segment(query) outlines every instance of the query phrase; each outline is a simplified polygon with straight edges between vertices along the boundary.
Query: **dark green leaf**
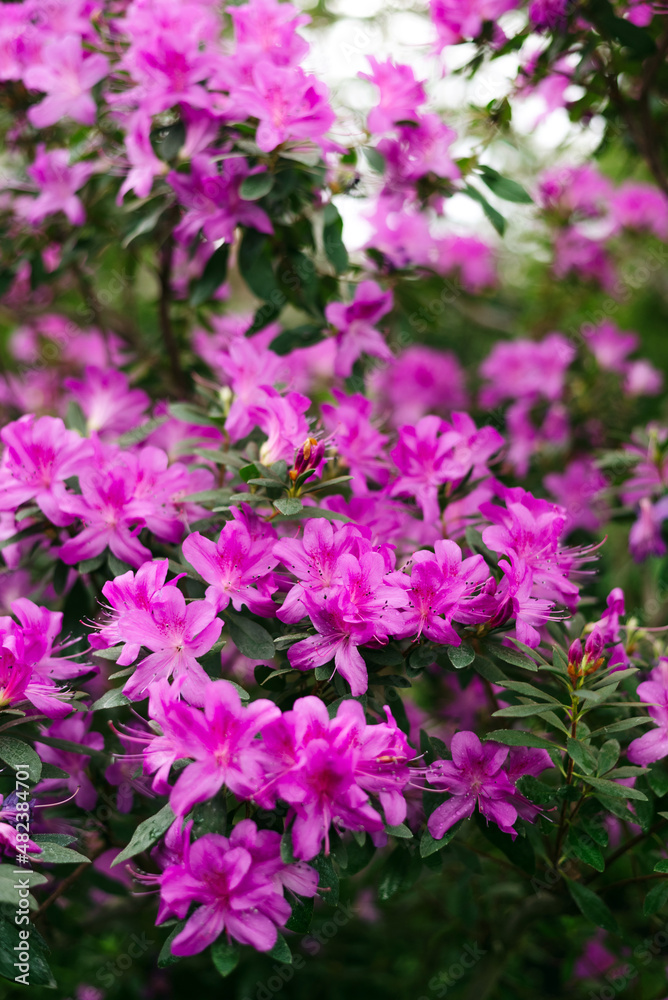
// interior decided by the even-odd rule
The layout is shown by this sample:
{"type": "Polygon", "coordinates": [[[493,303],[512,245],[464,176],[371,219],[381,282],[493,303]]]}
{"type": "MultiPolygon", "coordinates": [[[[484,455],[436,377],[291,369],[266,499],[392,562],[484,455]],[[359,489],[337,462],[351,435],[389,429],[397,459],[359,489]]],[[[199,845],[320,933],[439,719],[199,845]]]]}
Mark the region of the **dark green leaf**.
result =
{"type": "Polygon", "coordinates": [[[240,949],[238,943],[229,944],[223,935],[211,945],[211,955],[214,966],[220,975],[224,978],[234,971],[240,959],[240,949]]]}
{"type": "Polygon", "coordinates": [[[617,924],[611,912],[605,903],[590,889],[578,882],[566,878],[565,881],[569,892],[573,900],[580,911],[586,918],[596,925],[602,927],[612,933],[617,932],[617,924]]]}
{"type": "Polygon", "coordinates": [[[504,177],[490,167],[480,166],[481,179],[486,185],[497,197],[510,202],[527,204],[532,203],[533,200],[523,187],[516,182],[504,177]]]}
{"type": "Polygon", "coordinates": [[[451,646],[446,647],[449,659],[455,669],[462,669],[470,665],[474,660],[476,655],[473,649],[467,645],[451,646]]]}
{"type": "Polygon", "coordinates": [[[249,175],[243,181],[239,189],[239,193],[242,199],[252,201],[259,200],[271,191],[274,185],[275,176],[267,171],[263,172],[249,175]]]}
{"type": "Polygon", "coordinates": [[[112,862],[112,867],[144,851],[155,843],[166,831],[176,818],[170,806],[166,804],[155,814],[139,824],[134,832],[130,842],[112,862]]]}
{"type": "Polygon", "coordinates": [[[285,964],[292,964],[292,953],[284,937],[278,932],[276,943],[272,949],[266,954],[271,958],[285,964]]]}
{"type": "Polygon", "coordinates": [[[597,764],[597,756],[593,748],[588,746],[579,740],[568,737],[567,742],[567,750],[568,754],[580,770],[587,774],[591,774],[596,770],[597,764]]]}
{"type": "Polygon", "coordinates": [[[178,922],[172,929],[169,935],[163,944],[157,960],[157,964],[159,968],[163,968],[171,966],[181,960],[181,956],[176,956],[172,954],[171,947],[173,941],[184,928],[188,920],[185,919],[178,922]]]}
{"type": "Polygon", "coordinates": [[[36,784],[40,779],[42,768],[41,760],[32,746],[18,739],[2,734],[0,738],[0,758],[15,770],[27,770],[29,774],[31,783],[36,784]]]}
{"type": "Polygon", "coordinates": [[[510,746],[522,746],[552,750],[557,749],[559,750],[564,749],[544,738],[531,733],[518,730],[499,730],[488,733],[483,737],[484,741],[492,741],[504,744],[510,746]]]}
{"type": "Polygon", "coordinates": [[[190,302],[193,307],[197,307],[213,297],[215,293],[223,284],[227,276],[227,272],[230,244],[224,244],[217,248],[207,261],[201,276],[193,284],[190,296],[190,302]]]}
{"type": "Polygon", "coordinates": [[[269,632],[257,623],[239,614],[231,612],[229,608],[225,611],[225,621],[233,641],[241,653],[251,659],[260,660],[272,659],[275,654],[273,639],[269,632]]]}
{"type": "Polygon", "coordinates": [[[668,879],[660,881],[651,888],[647,894],[644,902],[643,911],[644,916],[650,916],[662,910],[668,901],[668,879]]]}
{"type": "Polygon", "coordinates": [[[301,500],[297,498],[289,498],[289,497],[274,501],[274,507],[287,517],[299,513],[303,508],[303,504],[301,500]]]}

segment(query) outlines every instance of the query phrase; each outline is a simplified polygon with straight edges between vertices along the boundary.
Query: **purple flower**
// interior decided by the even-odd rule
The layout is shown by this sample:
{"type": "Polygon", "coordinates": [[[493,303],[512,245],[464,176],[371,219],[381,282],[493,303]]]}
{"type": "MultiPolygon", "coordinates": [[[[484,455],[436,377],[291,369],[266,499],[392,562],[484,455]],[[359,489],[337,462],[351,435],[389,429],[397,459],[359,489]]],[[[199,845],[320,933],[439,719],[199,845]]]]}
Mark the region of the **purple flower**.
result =
{"type": "Polygon", "coordinates": [[[428,819],[428,830],[437,841],[457,822],[472,815],[477,804],[481,814],[498,825],[503,832],[516,836],[514,825],[519,814],[531,821],[539,811],[515,790],[515,782],[524,774],[536,775],[552,764],[546,751],[538,752],[518,748],[509,753],[509,748],[492,742],[482,744],[473,732],[458,732],[453,736],[451,744],[452,761],[435,761],[426,778],[435,788],[451,793],[448,801],[437,807],[428,819]]]}
{"type": "Polygon", "coordinates": [[[157,772],[153,787],[159,793],[163,792],[169,768],[177,759],[194,759],[180,774],[171,792],[170,803],[176,815],[185,815],[196,804],[214,797],[223,786],[242,798],[252,798],[261,785],[266,766],[266,751],[256,736],[269,723],[280,715],[280,709],[267,699],[258,699],[246,706],[242,705],[236,686],[226,680],[208,681],[204,695],[204,712],[177,700],[165,681],[157,682],[153,688],[150,715],[160,723],[162,735],[151,740],[144,752],[147,773],[157,772]]]}
{"type": "Polygon", "coordinates": [[[183,555],[209,585],[205,594],[218,612],[225,609],[231,601],[237,612],[245,604],[254,613],[265,616],[275,614],[276,608],[268,595],[275,589],[273,571],[279,560],[272,553],[275,537],[270,531],[263,537],[252,538],[247,526],[237,515],[237,519],[227,523],[221,532],[217,542],[213,542],[197,532],[191,533],[183,542],[183,555]]]}
{"type": "Polygon", "coordinates": [[[337,331],[337,353],[335,363],[335,375],[346,378],[351,374],[354,362],[364,353],[386,360],[391,360],[393,355],[381,334],[374,327],[383,316],[390,312],[393,306],[393,295],[391,291],[383,292],[376,282],[367,279],[358,285],[353,301],[348,305],[336,302],[329,304],[325,309],[325,314],[328,321],[337,331]]]}
{"type": "Polygon", "coordinates": [[[76,193],[87,181],[96,168],[95,164],[89,161],[83,161],[69,165],[69,152],[65,149],[54,149],[46,151],[44,144],[38,144],[34,162],[26,171],[39,190],[37,198],[23,197],[16,200],[16,211],[32,224],[39,224],[49,215],[63,211],[72,225],[82,225],[85,220],[85,213],[83,205],[76,193]]]}
{"type": "Polygon", "coordinates": [[[239,192],[242,181],[248,176],[258,171],[249,169],[244,159],[240,157],[227,159],[218,164],[205,153],[195,155],[191,161],[189,174],[172,171],[167,175],[167,181],[175,191],[179,202],[186,210],[185,216],[175,231],[176,238],[184,243],[190,243],[201,230],[208,241],[224,240],[229,243],[233,242],[236,225],[244,225],[265,233],[272,233],[273,229],[265,212],[254,202],[243,199],[239,192]]]}
{"type": "Polygon", "coordinates": [[[368,61],[372,69],[372,74],[361,73],[358,75],[376,85],[380,92],[380,101],[369,113],[367,122],[370,133],[381,133],[391,130],[397,122],[408,120],[414,121],[419,107],[426,102],[426,95],[423,84],[415,79],[413,71],[408,65],[396,64],[391,59],[381,62],[369,55],[368,61]]]}
{"type": "Polygon", "coordinates": [[[155,681],[172,676],[184,678],[182,691],[185,697],[194,704],[203,704],[209,678],[196,659],[207,653],[219,638],[223,623],[216,615],[216,608],[207,601],[193,601],[186,605],[184,595],[174,586],[166,586],[152,595],[150,611],[142,609],[129,609],[122,614],[117,626],[120,639],[127,644],[147,647],[152,653],[140,662],[124,686],[123,693],[133,700],[141,700],[155,681]]]}
{"type": "Polygon", "coordinates": [[[284,887],[295,883],[290,868],[294,868],[299,893],[308,896],[316,895],[317,874],[305,866],[285,866],[280,860],[280,835],[272,831],[258,831],[253,820],[244,820],[236,825],[229,838],[214,834],[206,834],[187,847],[181,863],[167,866],[160,878],[161,905],[157,923],[162,923],[171,913],[184,920],[193,903],[199,904],[172,944],[172,954],[181,956],[199,953],[226,931],[228,937],[263,951],[269,951],[277,941],[277,927],[285,926],[292,909],[283,894],[284,887]]]}
{"type": "Polygon", "coordinates": [[[69,524],[74,519],[64,508],[64,502],[68,495],[65,485],[66,480],[81,473],[93,457],[93,445],[73,431],[68,431],[60,418],[45,416],[37,418],[32,414],[4,426],[0,433],[5,449],[0,468],[0,510],[15,510],[26,501],[34,499],[47,518],[53,523],[60,526],[69,524]]]}
{"type": "MultiPolygon", "coordinates": [[[[44,762],[52,764],[67,772],[68,778],[43,779],[37,787],[43,791],[51,791],[66,786],[70,793],[74,795],[74,801],[81,809],[89,811],[93,809],[97,801],[97,793],[87,772],[90,756],[76,752],[64,751],[36,741],[35,748],[44,762]]],[[[67,740],[97,750],[104,750],[104,739],[100,733],[89,731],[93,718],[92,712],[86,715],[79,713],[53,723],[42,731],[44,736],[67,740]]]]}
{"type": "Polygon", "coordinates": [[[648,715],[656,722],[656,727],[645,733],[629,745],[627,755],[632,764],[646,766],[668,756],[668,659],[661,657],[657,666],[650,673],[650,679],[639,684],[636,692],[641,701],[647,704],[648,715]]]}
{"type": "Polygon", "coordinates": [[[44,128],[59,122],[64,116],[86,125],[93,125],[96,117],[96,104],[90,93],[91,88],[107,75],[110,67],[106,58],[98,53],[84,54],[81,43],[81,38],[74,35],[68,35],[62,38],[55,38],[44,46],[41,55],[41,64],[30,65],[24,75],[24,84],[29,88],[46,92],[48,96],[37,105],[28,109],[28,119],[37,128],[44,128]]]}
{"type": "Polygon", "coordinates": [[[336,119],[329,104],[327,87],[314,76],[306,73],[299,67],[281,67],[262,59],[253,65],[251,72],[252,83],[234,88],[234,98],[240,102],[245,114],[259,119],[256,135],[256,143],[263,152],[270,152],[283,143],[290,140],[316,140],[326,134],[336,119]]]}

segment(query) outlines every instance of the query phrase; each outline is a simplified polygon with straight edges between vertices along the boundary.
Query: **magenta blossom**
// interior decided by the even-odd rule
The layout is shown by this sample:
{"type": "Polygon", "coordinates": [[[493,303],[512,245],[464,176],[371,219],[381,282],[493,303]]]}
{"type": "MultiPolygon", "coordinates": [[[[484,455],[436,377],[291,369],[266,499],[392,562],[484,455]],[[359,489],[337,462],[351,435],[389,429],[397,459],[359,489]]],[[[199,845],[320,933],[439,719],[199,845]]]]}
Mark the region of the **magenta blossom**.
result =
{"type": "Polygon", "coordinates": [[[358,75],[376,85],[381,93],[379,103],[368,113],[368,130],[373,133],[381,133],[391,130],[397,122],[416,120],[416,112],[426,101],[426,95],[423,84],[415,79],[413,71],[408,65],[396,64],[391,60],[381,62],[369,55],[368,61],[372,69],[372,74],[361,73],[358,75]]]}
{"type": "Polygon", "coordinates": [[[74,35],[68,35],[63,38],[55,38],[44,47],[41,54],[41,64],[30,65],[24,75],[24,83],[29,88],[46,92],[48,96],[37,105],[28,109],[28,119],[37,128],[44,128],[60,121],[64,116],[86,125],[93,125],[96,117],[96,104],[90,93],[91,88],[107,75],[109,68],[108,60],[100,53],[84,54],[80,38],[74,35]]]}
{"type": "Polygon", "coordinates": [[[494,822],[514,839],[517,834],[514,825],[520,812],[527,818],[536,810],[515,788],[515,782],[523,773],[536,774],[552,764],[548,756],[543,750],[537,758],[535,752],[523,750],[521,756],[509,757],[509,748],[491,742],[483,744],[473,732],[459,732],[453,736],[451,744],[452,761],[435,761],[426,779],[435,787],[451,794],[448,801],[437,807],[428,819],[428,830],[437,841],[457,822],[472,815],[477,804],[482,816],[494,822]]]}
{"type": "Polygon", "coordinates": [[[640,700],[648,705],[647,710],[650,717],[655,723],[655,727],[638,738],[632,741],[628,748],[627,755],[632,764],[646,766],[668,756],[668,658],[661,657],[657,666],[650,673],[650,679],[639,684],[636,692],[640,700]]]}
{"type": "Polygon", "coordinates": [[[229,838],[208,833],[186,847],[182,861],[168,866],[159,878],[161,902],[157,923],[162,923],[171,913],[184,920],[193,903],[199,904],[172,943],[172,953],[180,956],[198,954],[225,931],[228,937],[262,951],[269,951],[277,941],[277,927],[284,926],[291,914],[291,906],[283,896],[284,888],[294,888],[303,896],[315,896],[318,877],[316,872],[304,865],[285,866],[280,860],[280,835],[272,831],[258,830],[253,820],[242,820],[233,830],[229,838]]]}
{"type": "Polygon", "coordinates": [[[32,224],[40,224],[47,216],[63,211],[71,224],[81,226],[85,220],[85,209],[76,192],[82,188],[96,168],[95,164],[89,161],[82,161],[69,165],[69,152],[65,149],[52,149],[47,152],[43,144],[38,144],[34,162],[26,171],[39,190],[37,198],[23,197],[16,200],[16,210],[32,224]]]}
{"type": "Polygon", "coordinates": [[[186,604],[184,597],[176,586],[166,586],[152,595],[150,611],[142,609],[129,609],[121,617],[117,626],[120,639],[126,643],[144,646],[151,650],[151,654],[141,661],[124,685],[123,693],[132,700],[142,699],[156,680],[172,676],[184,678],[183,695],[194,704],[203,704],[209,678],[196,659],[209,651],[219,638],[223,623],[216,615],[216,608],[207,601],[194,601],[186,604]]]}
{"type": "Polygon", "coordinates": [[[325,314],[328,321],[337,331],[337,354],[335,364],[335,374],[344,378],[351,374],[354,362],[364,353],[386,360],[391,360],[393,356],[383,337],[375,328],[380,319],[393,309],[393,295],[391,291],[383,292],[376,282],[367,280],[360,283],[356,290],[353,302],[348,305],[336,302],[329,304],[325,309],[325,314]]]}
{"type": "Polygon", "coordinates": [[[36,418],[32,415],[27,415],[12,423],[6,424],[0,433],[5,449],[0,466],[0,510],[15,510],[28,500],[34,500],[51,523],[62,526],[71,523],[73,517],[63,508],[67,494],[65,481],[71,477],[79,475],[93,458],[94,451],[92,443],[83,439],[76,432],[67,430],[61,419],[48,416],[36,418]]]}
{"type": "Polygon", "coordinates": [[[272,532],[262,537],[252,538],[247,525],[238,518],[224,526],[216,543],[197,532],[190,534],[183,543],[184,557],[210,586],[206,592],[207,599],[213,603],[217,611],[224,610],[231,601],[237,612],[245,604],[254,613],[266,616],[274,613],[275,607],[269,595],[275,589],[272,572],[279,560],[271,553],[275,538],[272,532]]]}
{"type": "Polygon", "coordinates": [[[268,723],[280,716],[280,709],[267,699],[257,699],[246,706],[242,705],[236,686],[226,680],[208,681],[204,695],[204,712],[175,699],[164,681],[157,683],[152,691],[151,714],[160,724],[163,734],[149,741],[144,753],[147,773],[157,772],[153,785],[154,791],[163,792],[166,788],[166,776],[174,760],[187,758],[195,760],[182,771],[171,792],[170,804],[177,815],[185,815],[196,804],[214,797],[224,785],[241,798],[252,798],[261,785],[268,758],[264,746],[256,737],[268,723]]]}

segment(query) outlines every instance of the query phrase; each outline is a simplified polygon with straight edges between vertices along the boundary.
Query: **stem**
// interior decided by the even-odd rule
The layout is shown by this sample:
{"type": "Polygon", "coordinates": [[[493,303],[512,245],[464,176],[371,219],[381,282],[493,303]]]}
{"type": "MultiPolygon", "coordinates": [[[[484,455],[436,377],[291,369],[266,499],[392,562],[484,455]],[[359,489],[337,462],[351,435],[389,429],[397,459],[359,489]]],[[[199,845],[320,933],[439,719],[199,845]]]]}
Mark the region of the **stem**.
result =
{"type": "Polygon", "coordinates": [[[64,879],[60,883],[54,891],[39,907],[33,919],[38,920],[49,907],[76,881],[104,849],[104,847],[94,853],[90,861],[81,863],[73,872],[64,879]]]}
{"type": "MultiPolygon", "coordinates": [[[[563,801],[560,814],[555,851],[553,859],[554,868],[558,867],[560,857],[567,826],[566,820],[567,806],[567,800],[563,801]]],[[[571,698],[571,738],[575,739],[577,730],[577,714],[578,702],[577,695],[573,692],[571,698]]],[[[572,784],[574,767],[574,762],[569,756],[566,777],[566,785],[572,784]]]]}
{"type": "Polygon", "coordinates": [[[627,878],[605,886],[602,886],[599,891],[607,891],[611,889],[616,889],[626,885],[644,882],[657,879],[664,879],[668,878],[667,873],[651,873],[627,878]]]}

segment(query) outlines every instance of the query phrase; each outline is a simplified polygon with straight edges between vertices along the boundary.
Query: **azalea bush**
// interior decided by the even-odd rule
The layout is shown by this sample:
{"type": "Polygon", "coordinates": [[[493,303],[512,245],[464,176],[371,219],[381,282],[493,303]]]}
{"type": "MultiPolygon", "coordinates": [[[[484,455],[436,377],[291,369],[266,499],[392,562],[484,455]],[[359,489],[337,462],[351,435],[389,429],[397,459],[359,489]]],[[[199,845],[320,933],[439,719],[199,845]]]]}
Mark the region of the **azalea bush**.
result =
{"type": "Polygon", "coordinates": [[[7,998],[47,989],[66,1000],[179,998],[194,991],[246,1000],[340,996],[533,1000],[538,997],[663,999],[668,993],[668,625],[668,423],[663,392],[668,314],[668,24],[665,5],[634,0],[448,0],[355,13],[321,2],[307,11],[277,0],[224,5],[205,0],[26,0],[2,3],[0,23],[0,213],[0,552],[0,973],[7,998]]]}

